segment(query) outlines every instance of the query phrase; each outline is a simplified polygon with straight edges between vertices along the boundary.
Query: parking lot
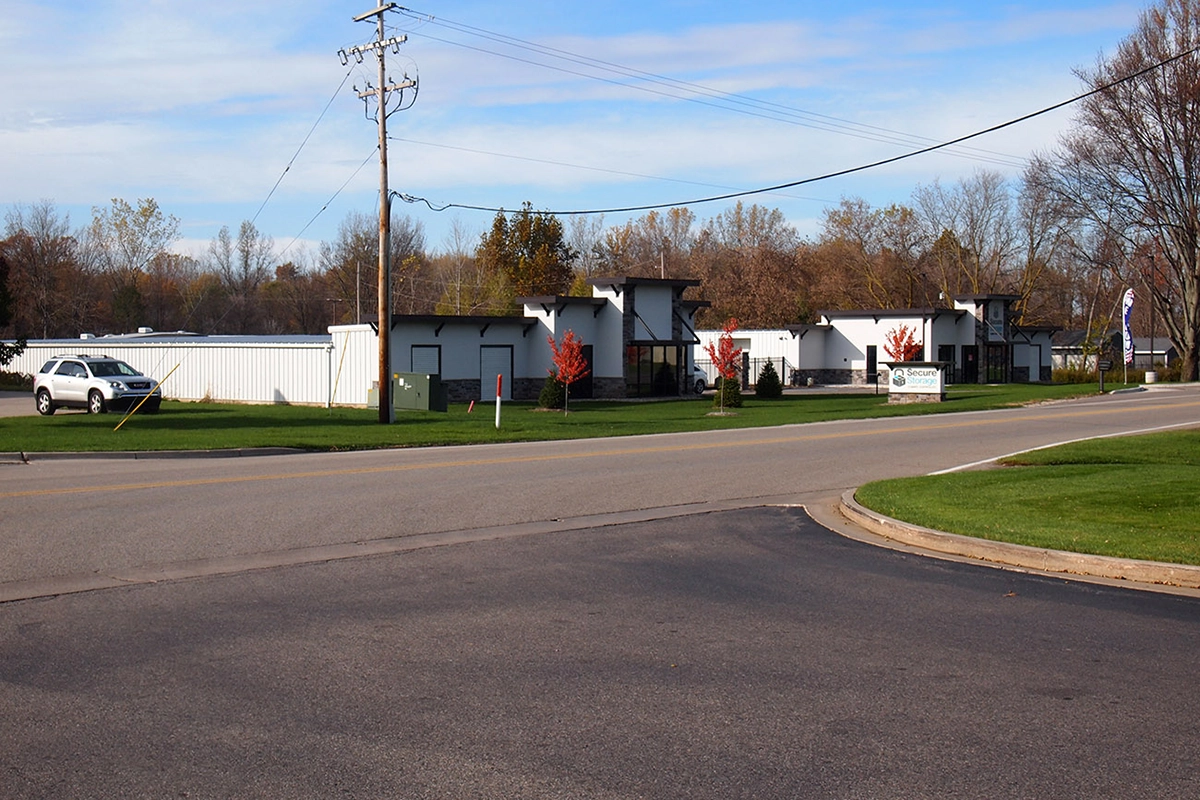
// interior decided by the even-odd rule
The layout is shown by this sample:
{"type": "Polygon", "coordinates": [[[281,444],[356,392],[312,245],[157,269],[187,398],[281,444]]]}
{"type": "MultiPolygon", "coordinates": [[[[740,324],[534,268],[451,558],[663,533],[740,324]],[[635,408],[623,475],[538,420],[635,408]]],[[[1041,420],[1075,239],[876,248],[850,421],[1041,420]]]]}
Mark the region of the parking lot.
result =
{"type": "Polygon", "coordinates": [[[20,392],[0,391],[0,417],[10,417],[36,415],[35,403],[31,392],[20,392]]]}

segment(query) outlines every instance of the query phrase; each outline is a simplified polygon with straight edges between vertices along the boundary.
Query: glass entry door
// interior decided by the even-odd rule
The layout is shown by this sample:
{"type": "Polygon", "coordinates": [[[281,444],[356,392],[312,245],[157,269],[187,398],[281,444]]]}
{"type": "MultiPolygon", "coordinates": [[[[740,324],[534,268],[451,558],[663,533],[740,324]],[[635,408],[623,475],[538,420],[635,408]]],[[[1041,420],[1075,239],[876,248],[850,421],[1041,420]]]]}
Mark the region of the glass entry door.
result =
{"type": "Polygon", "coordinates": [[[629,345],[626,351],[625,372],[627,396],[634,397],[657,396],[677,396],[680,391],[680,365],[684,362],[682,348],[676,345],[629,345]]]}

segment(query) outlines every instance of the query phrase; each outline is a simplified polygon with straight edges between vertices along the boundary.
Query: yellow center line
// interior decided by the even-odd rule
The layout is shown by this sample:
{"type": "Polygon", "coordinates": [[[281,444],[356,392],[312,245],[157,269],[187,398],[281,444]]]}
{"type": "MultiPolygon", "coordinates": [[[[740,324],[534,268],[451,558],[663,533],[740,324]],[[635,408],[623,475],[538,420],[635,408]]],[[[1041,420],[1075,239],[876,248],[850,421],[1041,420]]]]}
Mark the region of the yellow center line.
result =
{"type": "MultiPolygon", "coordinates": [[[[48,488],[0,493],[0,498],[14,498],[175,488],[393,473],[412,471],[544,462],[620,456],[628,456],[786,444],[902,433],[910,433],[1060,419],[1077,418],[1135,412],[1145,414],[1145,406],[1131,407],[1125,406],[1041,412],[1015,420],[1010,416],[972,416],[972,418],[951,420],[946,417],[923,417],[925,423],[880,428],[868,425],[854,430],[764,437],[732,441],[661,445],[628,448],[612,447],[603,450],[567,453],[545,453],[523,456],[504,456],[418,463],[240,476],[233,476],[62,488],[48,488]]],[[[1200,400],[1157,405],[1155,409],[1200,407],[1200,400]]],[[[722,433],[737,433],[736,428],[722,433]]],[[[919,418],[904,417],[905,422],[919,418]]]]}

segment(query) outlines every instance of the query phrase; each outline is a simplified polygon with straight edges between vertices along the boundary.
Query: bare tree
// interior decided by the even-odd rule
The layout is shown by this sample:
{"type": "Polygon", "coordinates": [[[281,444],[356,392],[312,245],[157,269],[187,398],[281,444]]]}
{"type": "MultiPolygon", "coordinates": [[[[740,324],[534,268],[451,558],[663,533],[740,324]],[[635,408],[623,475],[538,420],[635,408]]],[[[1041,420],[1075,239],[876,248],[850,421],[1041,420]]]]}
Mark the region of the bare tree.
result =
{"type": "Polygon", "coordinates": [[[1018,313],[1017,324],[1068,324],[1068,315],[1063,313],[1071,301],[1051,289],[1070,288],[1076,282],[1072,279],[1076,260],[1070,257],[1071,231],[1063,202],[1041,185],[1024,180],[1017,200],[1016,215],[1016,243],[1022,255],[1013,275],[1014,293],[1020,297],[1014,307],[1018,313]],[[1067,300],[1066,308],[1061,303],[1067,300]]]}
{"type": "Polygon", "coordinates": [[[275,260],[273,240],[259,232],[252,222],[246,220],[241,223],[236,240],[232,238],[228,226],[223,226],[209,245],[210,269],[218,275],[225,289],[225,296],[231,304],[224,323],[227,330],[242,334],[260,333],[261,301],[259,290],[271,277],[275,260]]]}
{"type": "Polygon", "coordinates": [[[603,268],[604,216],[600,215],[576,215],[569,219],[568,245],[577,256],[575,263],[576,280],[597,277],[603,268]]]}
{"type": "Polygon", "coordinates": [[[1036,160],[1029,177],[1042,183],[1066,202],[1075,217],[1119,250],[1110,267],[1128,285],[1139,285],[1158,311],[1183,362],[1183,376],[1187,381],[1200,379],[1200,178],[1200,53],[1200,2],[1196,0],[1165,0],[1143,11],[1135,30],[1119,44],[1115,54],[1078,74],[1088,86],[1100,90],[1082,101],[1074,129],[1061,140],[1059,151],[1036,160]]]}
{"type": "Polygon", "coordinates": [[[492,315],[506,312],[509,305],[509,294],[505,277],[499,270],[489,268],[474,256],[473,251],[479,236],[470,232],[459,218],[454,218],[444,242],[444,250],[431,260],[441,288],[441,294],[434,313],[452,315],[492,315]]]}
{"type": "Polygon", "coordinates": [[[390,223],[393,308],[395,313],[406,314],[417,314],[432,313],[440,295],[441,288],[431,270],[426,250],[424,230],[422,223],[409,216],[394,216],[390,223]]]}
{"type": "Polygon", "coordinates": [[[336,237],[332,242],[323,242],[320,247],[319,263],[331,290],[331,301],[339,304],[338,322],[353,323],[361,321],[365,309],[376,309],[378,261],[378,221],[372,216],[358,212],[351,212],[339,225],[336,237]]]}
{"type": "Polygon", "coordinates": [[[950,257],[936,260],[936,275],[939,291],[948,297],[960,294],[982,294],[1011,289],[1011,273],[1016,243],[1012,218],[1012,200],[1003,177],[995,172],[979,171],[972,176],[961,180],[951,189],[946,189],[937,181],[928,186],[918,188],[914,196],[930,234],[936,238],[947,232],[951,233],[959,249],[943,248],[942,254],[950,257]]]}

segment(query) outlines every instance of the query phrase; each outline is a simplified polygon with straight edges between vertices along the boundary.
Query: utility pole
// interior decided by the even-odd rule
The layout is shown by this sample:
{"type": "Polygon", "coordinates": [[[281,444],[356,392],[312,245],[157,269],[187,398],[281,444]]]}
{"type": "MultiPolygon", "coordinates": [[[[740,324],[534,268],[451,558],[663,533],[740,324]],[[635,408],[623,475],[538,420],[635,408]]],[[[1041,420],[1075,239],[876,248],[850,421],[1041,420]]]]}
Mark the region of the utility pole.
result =
{"type": "Polygon", "coordinates": [[[389,2],[353,18],[356,23],[376,19],[376,39],[369,43],[338,52],[343,65],[348,64],[349,57],[354,57],[357,63],[362,63],[365,53],[374,52],[378,65],[378,85],[373,87],[368,83],[363,91],[354,90],[366,102],[375,99],[379,142],[380,184],[378,298],[378,330],[379,376],[378,382],[379,422],[387,425],[395,421],[392,395],[392,378],[390,344],[391,317],[390,208],[387,150],[387,102],[390,94],[416,87],[416,82],[406,76],[400,83],[390,82],[386,75],[385,54],[390,47],[397,54],[400,46],[408,39],[404,35],[385,39],[384,14],[399,7],[395,2],[389,2]]]}

